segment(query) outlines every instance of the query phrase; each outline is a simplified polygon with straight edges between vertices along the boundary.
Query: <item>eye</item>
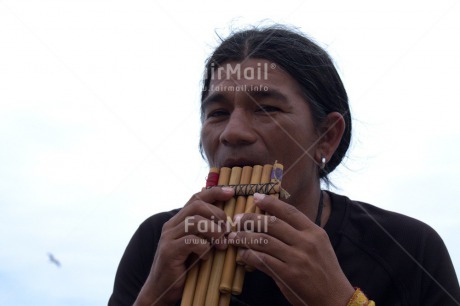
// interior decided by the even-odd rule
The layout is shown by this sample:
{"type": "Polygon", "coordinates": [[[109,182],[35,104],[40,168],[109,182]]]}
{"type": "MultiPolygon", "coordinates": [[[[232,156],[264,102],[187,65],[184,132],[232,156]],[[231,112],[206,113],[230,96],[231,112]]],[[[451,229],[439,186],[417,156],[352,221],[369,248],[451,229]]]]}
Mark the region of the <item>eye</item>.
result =
{"type": "Polygon", "coordinates": [[[257,109],[256,108],[256,112],[260,112],[264,114],[268,113],[272,113],[281,111],[282,110],[277,107],[268,105],[259,105],[257,109]]]}
{"type": "Polygon", "coordinates": [[[209,112],[206,116],[207,120],[209,118],[217,118],[229,115],[229,112],[227,110],[223,109],[217,109],[209,112]]]}

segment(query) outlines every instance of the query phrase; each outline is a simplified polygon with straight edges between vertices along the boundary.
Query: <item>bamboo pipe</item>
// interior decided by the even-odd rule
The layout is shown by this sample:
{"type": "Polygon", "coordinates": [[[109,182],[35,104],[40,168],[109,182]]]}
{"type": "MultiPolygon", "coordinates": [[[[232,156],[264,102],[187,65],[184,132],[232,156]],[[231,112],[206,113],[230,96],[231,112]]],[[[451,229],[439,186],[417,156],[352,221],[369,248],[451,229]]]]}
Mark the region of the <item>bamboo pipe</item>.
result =
{"type": "MultiPolygon", "coordinates": [[[[205,306],[213,306],[218,305],[220,292],[219,289],[220,281],[222,274],[226,251],[224,250],[216,250],[215,253],[210,276],[209,281],[208,289],[206,295],[205,306]]],[[[224,207],[224,211],[227,216],[227,220],[232,218],[234,211],[236,203],[236,199],[233,197],[225,203],[224,207]]],[[[235,185],[239,183],[241,177],[242,167],[233,167],[231,170],[231,174],[229,184],[231,185],[235,185]]]]}
{"type": "MultiPolygon", "coordinates": [[[[237,248],[231,245],[229,245],[226,251],[223,272],[220,282],[220,292],[225,293],[231,293],[236,264],[236,254],[237,248]]],[[[234,213],[231,217],[233,219],[233,215],[244,213],[246,204],[246,196],[238,196],[236,201],[234,213]]],[[[251,179],[252,167],[248,166],[243,167],[240,184],[249,184],[251,179]]],[[[234,225],[232,227],[232,231],[236,230],[238,226],[234,225]]]]}
{"type": "MultiPolygon", "coordinates": [[[[267,164],[263,166],[262,172],[261,179],[260,183],[268,183],[270,182],[271,174],[273,167],[273,165],[267,164]]],[[[245,267],[246,271],[248,271],[250,272],[255,270],[254,267],[253,267],[246,265],[245,267]]],[[[260,208],[256,206],[255,209],[255,213],[258,214],[264,214],[260,208]]]]}
{"type": "MultiPolygon", "coordinates": [[[[195,255],[191,256],[192,266],[187,273],[187,276],[185,281],[184,290],[182,296],[181,302],[181,306],[192,306],[192,304],[195,292],[200,266],[199,258],[195,255]]],[[[219,175],[219,169],[214,167],[210,169],[207,180],[206,187],[213,186],[219,183],[217,182],[212,182],[210,177],[214,175],[219,175]]]]}
{"type": "Polygon", "coordinates": [[[229,306],[231,301],[231,294],[229,293],[222,293],[220,296],[219,302],[218,306],[229,306]]]}
{"type": "MultiPolygon", "coordinates": [[[[214,256],[214,250],[215,249],[211,250],[209,258],[205,261],[202,261],[200,267],[194,292],[193,300],[193,306],[200,306],[204,305],[205,300],[208,287],[214,256]]],[[[222,167],[220,170],[218,185],[225,185],[229,184],[230,179],[231,169],[227,167],[222,167]]],[[[224,203],[220,202],[215,205],[222,209],[224,203]]]]}
{"type": "MultiPolygon", "coordinates": [[[[262,174],[260,183],[269,183],[273,166],[269,164],[267,164],[263,166],[262,174]]],[[[257,214],[261,214],[263,213],[259,207],[256,207],[255,209],[255,213],[257,214]]]]}
{"type": "MultiPolygon", "coordinates": [[[[244,263],[237,252],[236,261],[237,265],[236,268],[232,286],[232,294],[237,295],[241,294],[244,282],[245,274],[245,270],[244,263]]],[[[250,184],[259,184],[261,180],[263,166],[257,165],[253,167],[253,169],[250,184]]],[[[253,194],[247,197],[246,205],[244,213],[255,213],[255,207],[253,199],[253,194]]]]}

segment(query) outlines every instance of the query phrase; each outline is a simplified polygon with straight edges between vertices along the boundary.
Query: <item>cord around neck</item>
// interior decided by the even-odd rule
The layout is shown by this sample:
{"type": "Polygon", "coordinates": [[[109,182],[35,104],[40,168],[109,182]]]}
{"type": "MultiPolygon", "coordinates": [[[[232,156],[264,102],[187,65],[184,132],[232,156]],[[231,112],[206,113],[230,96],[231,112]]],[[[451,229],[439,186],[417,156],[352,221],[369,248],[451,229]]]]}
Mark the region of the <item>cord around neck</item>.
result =
{"type": "Polygon", "coordinates": [[[324,205],[323,198],[323,192],[321,189],[320,194],[320,199],[319,201],[317,214],[315,220],[315,224],[319,226],[321,226],[321,219],[324,205]]]}

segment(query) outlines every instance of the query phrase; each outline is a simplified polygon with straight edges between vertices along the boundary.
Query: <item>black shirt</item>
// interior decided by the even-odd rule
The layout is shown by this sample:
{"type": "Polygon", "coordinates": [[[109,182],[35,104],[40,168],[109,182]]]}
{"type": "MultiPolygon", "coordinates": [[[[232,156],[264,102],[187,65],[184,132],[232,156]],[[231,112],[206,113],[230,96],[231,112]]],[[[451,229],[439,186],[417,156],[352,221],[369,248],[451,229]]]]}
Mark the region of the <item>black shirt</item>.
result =
{"type": "MultiPolygon", "coordinates": [[[[331,199],[331,214],[325,228],[343,271],[352,285],[361,288],[363,292],[379,306],[384,305],[411,305],[415,306],[424,305],[460,305],[460,291],[458,281],[450,257],[442,240],[432,228],[418,220],[364,203],[350,200],[346,197],[329,192],[331,199]]],[[[132,305],[147,277],[151,267],[163,224],[180,210],[177,209],[152,216],[142,223],[130,241],[120,262],[115,279],[114,289],[108,305],[132,305]]],[[[284,297],[273,280],[259,270],[246,274],[243,292],[240,296],[232,297],[232,305],[249,305],[253,306],[272,305],[290,305],[284,297]]]]}

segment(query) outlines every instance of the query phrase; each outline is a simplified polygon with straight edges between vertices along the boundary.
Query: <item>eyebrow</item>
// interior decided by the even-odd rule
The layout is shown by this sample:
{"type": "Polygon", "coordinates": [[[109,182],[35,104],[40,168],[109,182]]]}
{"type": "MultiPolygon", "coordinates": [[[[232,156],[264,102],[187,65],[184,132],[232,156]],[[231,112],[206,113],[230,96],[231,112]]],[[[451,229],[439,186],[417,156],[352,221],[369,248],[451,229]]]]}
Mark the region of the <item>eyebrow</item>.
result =
{"type": "Polygon", "coordinates": [[[202,101],[201,106],[201,114],[203,115],[205,110],[208,106],[213,104],[215,103],[228,101],[222,92],[214,92],[209,95],[202,101]]]}
{"type": "Polygon", "coordinates": [[[256,100],[262,98],[270,98],[270,97],[274,98],[283,102],[287,102],[287,98],[283,93],[276,89],[270,89],[266,90],[254,91],[249,91],[246,93],[256,100]]]}
{"type": "MultiPolygon", "coordinates": [[[[287,102],[287,97],[277,89],[267,89],[269,90],[244,91],[247,95],[256,101],[262,98],[268,98],[272,97],[283,102],[287,102]]],[[[214,103],[228,103],[228,100],[222,92],[214,92],[205,98],[201,104],[201,113],[204,114],[204,110],[210,105],[214,103]]]]}

